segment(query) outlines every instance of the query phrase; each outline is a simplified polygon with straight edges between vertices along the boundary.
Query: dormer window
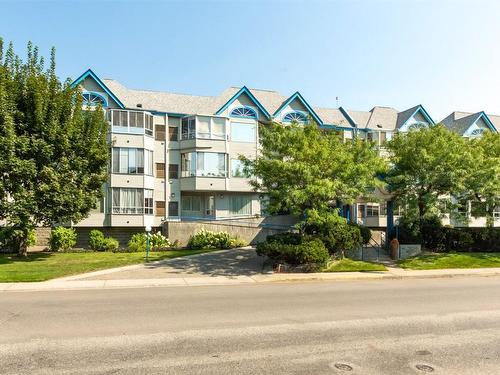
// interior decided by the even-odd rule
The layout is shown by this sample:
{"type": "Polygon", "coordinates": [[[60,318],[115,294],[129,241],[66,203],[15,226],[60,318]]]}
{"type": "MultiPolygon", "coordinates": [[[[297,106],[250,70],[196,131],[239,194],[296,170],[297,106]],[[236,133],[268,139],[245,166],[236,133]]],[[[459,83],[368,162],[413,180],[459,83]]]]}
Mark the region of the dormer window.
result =
{"type": "Polygon", "coordinates": [[[481,128],[477,128],[479,129],[474,129],[471,133],[470,132],[471,136],[480,136],[484,133],[485,129],[481,128]]]}
{"type": "Polygon", "coordinates": [[[98,93],[92,92],[83,92],[82,94],[83,100],[83,104],[89,106],[95,106],[100,105],[104,107],[107,107],[107,101],[104,96],[98,93]]]}
{"type": "Polygon", "coordinates": [[[422,129],[427,127],[427,123],[421,122],[417,122],[408,126],[408,130],[417,130],[422,129]]]}
{"type": "Polygon", "coordinates": [[[230,113],[230,117],[245,118],[253,119],[257,119],[257,112],[252,108],[248,106],[240,106],[242,107],[237,107],[233,109],[230,113]]]}
{"type": "Polygon", "coordinates": [[[297,111],[293,111],[286,114],[283,118],[283,122],[290,123],[294,122],[299,123],[305,123],[307,119],[305,114],[301,112],[297,111]]]}

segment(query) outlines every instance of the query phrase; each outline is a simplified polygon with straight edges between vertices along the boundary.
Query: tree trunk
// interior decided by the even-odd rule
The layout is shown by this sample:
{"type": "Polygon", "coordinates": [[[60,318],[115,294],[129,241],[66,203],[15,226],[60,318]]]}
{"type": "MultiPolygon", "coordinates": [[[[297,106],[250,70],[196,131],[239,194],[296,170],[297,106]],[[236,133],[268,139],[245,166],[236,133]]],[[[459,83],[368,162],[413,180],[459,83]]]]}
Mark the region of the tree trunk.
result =
{"type": "Polygon", "coordinates": [[[422,234],[422,232],[421,232],[423,224],[425,212],[425,205],[422,199],[419,199],[418,203],[419,219],[419,231],[421,236],[422,234]]]}
{"type": "Polygon", "coordinates": [[[29,231],[27,230],[23,230],[22,233],[23,233],[19,240],[18,256],[21,257],[27,257],[28,253],[28,241],[29,231]]]}

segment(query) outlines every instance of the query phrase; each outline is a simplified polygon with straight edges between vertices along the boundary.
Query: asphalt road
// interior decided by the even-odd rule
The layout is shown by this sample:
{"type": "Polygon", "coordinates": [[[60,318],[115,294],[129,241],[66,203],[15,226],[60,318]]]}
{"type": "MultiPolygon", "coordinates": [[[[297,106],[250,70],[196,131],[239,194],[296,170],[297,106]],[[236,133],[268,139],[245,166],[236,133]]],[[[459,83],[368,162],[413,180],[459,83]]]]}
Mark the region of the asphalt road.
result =
{"type": "Polygon", "coordinates": [[[500,374],[500,278],[478,278],[448,279],[289,283],[275,284],[40,292],[0,292],[0,374],[288,374],[427,374],[500,374]]]}

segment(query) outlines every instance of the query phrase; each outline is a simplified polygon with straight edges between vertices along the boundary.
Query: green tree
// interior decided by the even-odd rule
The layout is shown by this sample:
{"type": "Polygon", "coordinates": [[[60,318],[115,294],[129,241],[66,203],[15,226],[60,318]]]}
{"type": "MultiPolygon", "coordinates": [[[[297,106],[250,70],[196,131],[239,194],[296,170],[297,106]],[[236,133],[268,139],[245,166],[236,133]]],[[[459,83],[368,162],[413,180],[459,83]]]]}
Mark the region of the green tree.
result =
{"type": "Polygon", "coordinates": [[[255,176],[251,183],[256,191],[265,192],[269,198],[268,212],[275,213],[285,212],[305,218],[308,210],[329,211],[337,202],[352,203],[360,196],[369,194],[380,182],[377,176],[385,170],[385,164],[371,144],[355,139],[345,143],[336,131],[323,130],[313,122],[303,125],[295,124],[284,126],[278,123],[262,124],[259,128],[261,151],[259,156],[255,159],[242,158],[246,173],[255,176]]]}
{"type": "Polygon", "coordinates": [[[450,209],[451,205],[450,197],[461,195],[465,190],[465,186],[472,161],[472,156],[465,139],[441,125],[436,125],[404,133],[398,133],[387,145],[390,155],[390,163],[391,167],[386,178],[389,185],[389,191],[393,193],[395,200],[405,208],[405,215],[414,217],[420,229],[425,219],[430,215],[441,214],[450,209]]]}
{"type": "Polygon", "coordinates": [[[493,214],[495,207],[500,206],[500,134],[496,133],[488,132],[478,139],[473,139],[469,141],[469,145],[470,151],[473,156],[473,162],[470,169],[469,176],[466,181],[467,195],[472,202],[472,216],[479,217],[486,216],[487,225],[492,228],[494,224],[494,219],[493,214]]]}
{"type": "Polygon", "coordinates": [[[0,39],[0,218],[16,231],[19,255],[27,256],[27,241],[30,231],[38,225],[52,226],[56,223],[69,223],[86,217],[102,194],[102,185],[106,181],[109,156],[109,148],[106,141],[107,127],[102,108],[83,110],[81,96],[78,88],[72,88],[68,79],[64,84],[60,82],[55,71],[55,49],[52,50],[49,68],[44,69],[44,58],[39,56],[38,49],[29,42],[25,61],[15,54],[12,42],[3,55],[3,44],[0,39]]]}

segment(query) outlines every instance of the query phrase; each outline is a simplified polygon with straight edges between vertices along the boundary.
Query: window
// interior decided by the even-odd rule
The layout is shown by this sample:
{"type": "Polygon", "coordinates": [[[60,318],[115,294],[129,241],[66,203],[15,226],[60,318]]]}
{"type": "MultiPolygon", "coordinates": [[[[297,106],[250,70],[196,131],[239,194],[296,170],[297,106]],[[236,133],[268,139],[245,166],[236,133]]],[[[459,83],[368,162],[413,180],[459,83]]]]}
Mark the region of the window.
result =
{"type": "Polygon", "coordinates": [[[241,160],[237,159],[231,159],[231,177],[236,177],[240,178],[243,177],[247,177],[244,172],[243,168],[243,164],[241,160]]]}
{"type": "Polygon", "coordinates": [[[177,179],[179,178],[179,174],[178,171],[179,167],[178,164],[169,164],[169,179],[177,179]]]}
{"type": "Polygon", "coordinates": [[[358,204],[358,218],[364,218],[365,216],[365,205],[361,204],[358,204]]]}
{"type": "Polygon", "coordinates": [[[182,140],[197,138],[208,139],[226,139],[226,120],[223,118],[204,116],[195,116],[188,118],[183,118],[181,127],[182,129],[182,140]]]}
{"type": "Polygon", "coordinates": [[[239,142],[256,142],[256,125],[253,123],[235,122],[231,122],[231,140],[239,142]]]}
{"type": "Polygon", "coordinates": [[[161,141],[165,141],[166,134],[165,133],[165,125],[156,125],[155,128],[155,139],[161,141]]]}
{"type": "Polygon", "coordinates": [[[196,126],[195,119],[196,118],[193,117],[189,118],[183,118],[181,128],[182,126],[182,140],[190,139],[194,139],[196,135],[196,126]]]}
{"type": "Polygon", "coordinates": [[[379,207],[378,205],[368,204],[366,206],[366,217],[375,217],[379,216],[379,207]]]}
{"type": "Polygon", "coordinates": [[[181,155],[181,167],[182,177],[198,176],[205,177],[226,177],[226,154],[222,153],[191,152],[182,154],[181,155]]]}
{"type": "Polygon", "coordinates": [[[182,198],[182,202],[181,207],[182,205],[182,211],[196,212],[200,212],[202,211],[201,204],[201,197],[199,196],[183,196],[182,198]]]}
{"type": "Polygon", "coordinates": [[[493,212],[493,215],[494,219],[500,219],[500,206],[496,206],[493,212]]]}
{"type": "Polygon", "coordinates": [[[145,134],[153,136],[154,122],[154,116],[150,115],[146,115],[145,134]]]}
{"type": "Polygon", "coordinates": [[[291,123],[294,122],[301,123],[305,123],[307,119],[305,114],[301,112],[295,111],[294,112],[290,112],[286,114],[283,118],[283,122],[291,123]]]}
{"type": "Polygon", "coordinates": [[[114,214],[153,214],[153,190],[148,189],[128,188],[111,188],[110,190],[112,206],[111,211],[114,214]]]}
{"type": "Polygon", "coordinates": [[[169,126],[169,141],[178,141],[179,135],[179,128],[176,126],[169,126]]]}
{"type": "Polygon", "coordinates": [[[385,144],[385,143],[387,140],[387,133],[385,132],[380,132],[380,143],[381,145],[385,144]]]}
{"type": "Polygon", "coordinates": [[[113,132],[127,133],[153,135],[153,126],[154,116],[146,112],[139,111],[109,110],[112,127],[113,132]]]}
{"type": "Polygon", "coordinates": [[[470,134],[472,135],[470,136],[481,136],[485,130],[486,129],[479,128],[478,129],[474,129],[470,134]]]}
{"type": "Polygon", "coordinates": [[[156,163],[156,177],[159,178],[164,178],[165,176],[165,163],[156,163]]]}
{"type": "Polygon", "coordinates": [[[97,93],[91,92],[86,92],[82,93],[83,100],[83,104],[87,106],[96,106],[100,105],[104,107],[108,106],[107,105],[107,100],[101,95],[97,93]]]}
{"type": "Polygon", "coordinates": [[[230,214],[235,215],[251,215],[251,205],[252,201],[250,197],[242,195],[232,195],[230,198],[230,214]]]}
{"type": "Polygon", "coordinates": [[[147,214],[152,215],[153,213],[153,190],[145,189],[144,192],[144,213],[147,214]]]}
{"type": "Polygon", "coordinates": [[[423,122],[417,122],[408,126],[408,130],[417,130],[422,129],[427,127],[427,123],[423,122]]]}
{"type": "Polygon", "coordinates": [[[143,149],[129,148],[112,148],[112,173],[131,174],[140,174],[153,175],[153,151],[143,149]]]}
{"type": "Polygon", "coordinates": [[[168,216],[170,217],[175,216],[179,216],[179,203],[176,201],[170,201],[168,205],[168,216]]]}
{"type": "Polygon", "coordinates": [[[164,217],[165,215],[165,201],[157,201],[155,202],[156,206],[156,214],[154,215],[164,217]]]}
{"type": "Polygon", "coordinates": [[[457,201],[457,212],[462,215],[467,216],[468,214],[468,207],[469,205],[467,200],[465,199],[461,199],[457,201]]]}
{"type": "Polygon", "coordinates": [[[230,117],[235,117],[246,118],[257,119],[258,117],[256,112],[253,108],[246,106],[242,106],[240,107],[234,108],[230,113],[230,117]]]}

